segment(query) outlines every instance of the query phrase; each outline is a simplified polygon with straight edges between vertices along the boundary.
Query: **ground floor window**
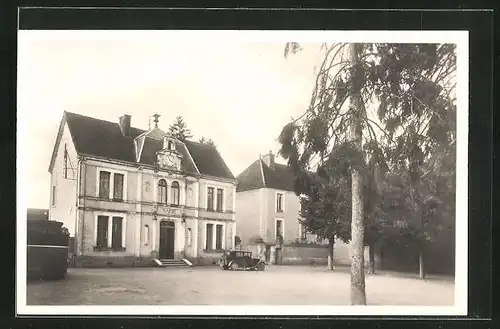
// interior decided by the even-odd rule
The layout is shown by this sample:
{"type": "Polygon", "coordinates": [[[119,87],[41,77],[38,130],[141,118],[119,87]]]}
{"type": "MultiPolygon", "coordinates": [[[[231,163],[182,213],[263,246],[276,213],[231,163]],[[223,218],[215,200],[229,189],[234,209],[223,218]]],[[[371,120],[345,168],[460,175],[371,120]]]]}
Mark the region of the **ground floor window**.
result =
{"type": "Polygon", "coordinates": [[[144,227],[144,244],[147,245],[148,245],[149,241],[149,235],[150,235],[149,231],[149,227],[150,226],[146,225],[144,227]]]}
{"type": "Polygon", "coordinates": [[[207,223],[206,226],[206,242],[205,249],[208,250],[220,250],[224,248],[223,242],[224,240],[224,225],[222,224],[207,223]]]}
{"type": "Polygon", "coordinates": [[[221,250],[222,248],[222,242],[223,230],[223,226],[221,225],[216,225],[216,245],[215,249],[217,250],[221,250]]]}
{"type": "Polygon", "coordinates": [[[124,224],[124,217],[118,216],[113,216],[99,215],[97,217],[96,226],[95,249],[100,250],[106,249],[121,250],[124,248],[124,235],[125,231],[124,224]]]}
{"type": "Polygon", "coordinates": [[[191,228],[188,228],[187,231],[187,245],[190,246],[192,245],[192,233],[191,228]]]}
{"type": "Polygon", "coordinates": [[[213,248],[213,224],[207,224],[206,229],[206,247],[205,245],[206,250],[212,250],[213,248]]]}
{"type": "Polygon", "coordinates": [[[108,217],[106,216],[98,216],[97,225],[97,239],[96,244],[97,248],[103,249],[108,247],[108,217]]]}

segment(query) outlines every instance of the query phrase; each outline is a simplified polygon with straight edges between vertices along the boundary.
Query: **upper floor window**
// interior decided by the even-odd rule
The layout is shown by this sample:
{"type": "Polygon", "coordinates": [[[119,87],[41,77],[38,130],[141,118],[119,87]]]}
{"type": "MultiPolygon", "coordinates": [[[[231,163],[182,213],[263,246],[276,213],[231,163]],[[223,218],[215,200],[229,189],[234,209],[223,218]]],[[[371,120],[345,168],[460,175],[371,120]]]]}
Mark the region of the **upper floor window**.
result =
{"type": "Polygon", "coordinates": [[[180,201],[180,190],[179,183],[176,181],[175,180],[172,184],[171,188],[172,192],[172,205],[179,205],[180,201]]]}
{"type": "Polygon", "coordinates": [[[124,200],[124,174],[118,173],[113,173],[106,171],[99,171],[99,191],[98,195],[100,198],[111,199],[115,200],[120,201],[124,200]],[[113,177],[113,180],[110,179],[113,177]]]}
{"type": "Polygon", "coordinates": [[[213,211],[214,209],[214,189],[213,187],[209,187],[207,193],[207,209],[213,211]]]}
{"type": "Polygon", "coordinates": [[[99,176],[99,197],[102,198],[109,198],[110,192],[110,172],[104,171],[100,171],[99,176]]]}
{"type": "Polygon", "coordinates": [[[113,199],[116,200],[123,200],[123,191],[124,175],[122,174],[115,173],[114,176],[114,180],[113,199]]]}
{"type": "Polygon", "coordinates": [[[223,210],[223,189],[218,188],[217,191],[217,204],[216,209],[218,212],[222,212],[223,210]]]}
{"type": "Polygon", "coordinates": [[[277,193],[276,200],[276,211],[279,212],[283,212],[283,194],[281,193],[277,193]]]}
{"type": "Polygon", "coordinates": [[[167,184],[165,180],[164,179],[160,179],[158,185],[158,202],[161,203],[166,204],[167,202],[167,184]]]}

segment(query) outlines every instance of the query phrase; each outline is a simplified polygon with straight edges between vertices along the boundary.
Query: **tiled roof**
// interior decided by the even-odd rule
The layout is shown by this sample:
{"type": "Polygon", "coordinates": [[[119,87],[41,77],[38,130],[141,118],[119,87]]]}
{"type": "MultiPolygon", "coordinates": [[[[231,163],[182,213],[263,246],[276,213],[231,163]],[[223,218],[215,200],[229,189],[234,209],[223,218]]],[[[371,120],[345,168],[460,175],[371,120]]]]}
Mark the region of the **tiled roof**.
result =
{"type": "Polygon", "coordinates": [[[290,168],[281,164],[275,163],[274,169],[266,165],[263,160],[257,160],[244,170],[241,174],[237,176],[237,191],[242,191],[261,188],[265,187],[279,190],[294,191],[294,186],[295,176],[290,168]]]}
{"type": "Polygon", "coordinates": [[[293,191],[294,187],[295,177],[291,169],[287,166],[281,164],[275,163],[275,168],[273,169],[269,167],[263,162],[262,164],[265,182],[265,186],[269,188],[288,191],[293,191]]]}
{"type": "Polygon", "coordinates": [[[237,189],[236,187],[237,192],[240,191],[250,190],[265,187],[263,180],[262,172],[261,167],[261,160],[257,160],[253,163],[237,176],[237,189]]]}
{"type": "MultiPolygon", "coordinates": [[[[107,158],[129,162],[136,162],[136,158],[134,144],[134,138],[146,132],[147,131],[132,127],[131,130],[131,136],[123,136],[118,122],[111,122],[98,119],[69,112],[65,112],[65,118],[74,142],[77,153],[107,158]]],[[[200,174],[229,179],[235,179],[233,175],[215,147],[191,141],[184,142],[176,141],[176,148],[182,155],[181,169],[186,172],[197,173],[197,167],[200,174]]],[[[153,165],[156,157],[155,152],[162,149],[162,141],[150,138],[145,138],[144,145],[139,163],[153,165]]]]}

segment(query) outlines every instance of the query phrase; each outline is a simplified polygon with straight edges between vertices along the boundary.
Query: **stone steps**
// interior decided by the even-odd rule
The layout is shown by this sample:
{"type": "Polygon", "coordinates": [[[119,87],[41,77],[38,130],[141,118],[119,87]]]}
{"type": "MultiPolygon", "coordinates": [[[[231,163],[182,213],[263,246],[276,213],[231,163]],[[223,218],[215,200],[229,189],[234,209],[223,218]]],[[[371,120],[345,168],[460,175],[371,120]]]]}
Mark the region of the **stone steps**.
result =
{"type": "Polygon", "coordinates": [[[154,261],[158,267],[188,267],[193,265],[187,261],[183,260],[167,259],[155,259],[154,261]]]}

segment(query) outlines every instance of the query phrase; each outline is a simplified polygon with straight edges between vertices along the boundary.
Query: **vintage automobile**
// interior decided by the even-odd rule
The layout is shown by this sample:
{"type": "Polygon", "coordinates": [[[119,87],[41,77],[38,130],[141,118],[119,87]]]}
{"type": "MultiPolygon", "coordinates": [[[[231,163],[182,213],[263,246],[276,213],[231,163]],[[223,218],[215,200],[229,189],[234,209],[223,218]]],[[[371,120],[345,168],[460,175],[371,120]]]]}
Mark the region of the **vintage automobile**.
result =
{"type": "Polygon", "coordinates": [[[224,251],[221,258],[219,263],[222,270],[255,270],[264,271],[266,267],[266,263],[256,258],[252,258],[252,252],[241,251],[235,250],[237,251],[224,251]]]}

